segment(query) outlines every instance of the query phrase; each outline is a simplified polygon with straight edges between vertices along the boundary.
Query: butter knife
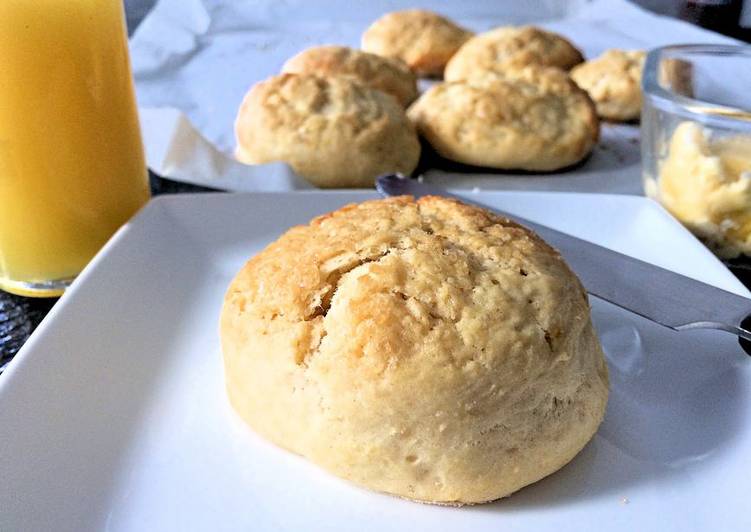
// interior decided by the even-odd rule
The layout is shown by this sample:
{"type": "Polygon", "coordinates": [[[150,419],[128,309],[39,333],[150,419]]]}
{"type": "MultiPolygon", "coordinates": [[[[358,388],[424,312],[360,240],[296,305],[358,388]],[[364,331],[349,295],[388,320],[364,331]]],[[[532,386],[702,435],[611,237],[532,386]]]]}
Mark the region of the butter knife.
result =
{"type": "Polygon", "coordinates": [[[713,329],[731,333],[739,337],[740,346],[751,356],[751,299],[746,298],[614,251],[545,226],[462,197],[455,196],[440,188],[396,175],[388,175],[377,178],[376,188],[384,196],[410,195],[417,198],[429,195],[449,197],[493,211],[533,230],[552,246],[557,249],[580,279],[587,291],[591,294],[661,325],[677,331],[696,329],[713,329]]]}

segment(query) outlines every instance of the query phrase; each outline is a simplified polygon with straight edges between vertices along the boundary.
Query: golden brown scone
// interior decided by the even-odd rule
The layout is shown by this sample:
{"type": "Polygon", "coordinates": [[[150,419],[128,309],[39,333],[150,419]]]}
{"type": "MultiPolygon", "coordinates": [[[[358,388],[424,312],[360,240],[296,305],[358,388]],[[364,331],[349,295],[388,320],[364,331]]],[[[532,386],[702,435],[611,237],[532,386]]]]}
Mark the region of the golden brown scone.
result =
{"type": "Polygon", "coordinates": [[[311,75],[281,74],[254,85],[244,99],[238,113],[235,128],[238,146],[236,152],[238,160],[250,164],[278,161],[286,162],[300,175],[319,187],[372,187],[376,176],[386,173],[398,172],[409,175],[419,161],[420,145],[416,133],[396,99],[385,93],[362,85],[346,77],[323,78],[311,75]]]}
{"type": "Polygon", "coordinates": [[[572,459],[594,434],[604,415],[608,392],[607,367],[591,322],[587,298],[580,283],[557,252],[530,231],[479,208],[440,197],[401,197],[350,205],[288,231],[245,265],[228,288],[221,317],[221,338],[229,400],[237,412],[256,432],[282,447],[302,455],[335,474],[365,487],[420,501],[447,504],[473,504],[501,498],[552,473],[572,459]]]}
{"type": "Polygon", "coordinates": [[[417,84],[415,75],[404,62],[398,59],[385,57],[342,46],[329,45],[309,48],[301,52],[287,61],[282,68],[282,72],[302,74],[312,74],[324,77],[335,76],[347,76],[351,77],[363,85],[383,91],[396,97],[402,106],[407,107],[417,96],[417,84]]]}
{"type": "Polygon", "coordinates": [[[393,57],[401,59],[416,73],[423,76],[440,76],[443,72],[446,64],[452,56],[473,34],[444,17],[433,12],[419,9],[411,9],[388,13],[377,20],[362,35],[362,46],[363,50],[386,57],[393,57]]]}
{"type": "Polygon", "coordinates": [[[567,70],[584,60],[581,52],[562,36],[533,26],[524,26],[520,27],[502,27],[477,35],[465,43],[450,60],[445,69],[444,77],[445,81],[456,81],[466,79],[479,71],[493,71],[501,74],[509,65],[518,67],[530,65],[551,66],[567,70]]]}
{"type": "Polygon", "coordinates": [[[638,119],[640,115],[642,102],[641,81],[643,67],[646,54],[644,51],[629,51],[612,49],[607,51],[597,58],[586,62],[575,67],[571,70],[571,78],[583,89],[587,91],[596,105],[598,115],[604,119],[616,121],[629,121],[638,119]]]}
{"type": "Polygon", "coordinates": [[[599,123],[594,106],[587,94],[558,69],[531,67],[509,70],[505,76],[484,73],[467,81],[447,82],[434,86],[421,96],[408,110],[408,115],[420,133],[440,155],[448,159],[468,164],[509,170],[552,171],[570,166],[580,161],[589,154],[599,138],[599,123]]]}

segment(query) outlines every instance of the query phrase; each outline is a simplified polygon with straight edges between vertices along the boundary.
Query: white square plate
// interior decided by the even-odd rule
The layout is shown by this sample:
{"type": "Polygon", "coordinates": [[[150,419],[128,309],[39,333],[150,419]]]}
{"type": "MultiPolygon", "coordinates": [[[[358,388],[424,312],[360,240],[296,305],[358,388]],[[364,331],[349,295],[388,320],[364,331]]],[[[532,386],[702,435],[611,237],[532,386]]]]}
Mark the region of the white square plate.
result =
{"type": "MultiPolygon", "coordinates": [[[[594,320],[608,356],[611,372],[611,397],[606,418],[596,437],[572,463],[548,478],[500,502],[461,509],[422,505],[360,489],[258,438],[235,418],[225,398],[217,325],[224,290],[242,263],[289,227],[347,203],[376,196],[358,191],[281,194],[172,196],[154,200],[112,239],[56,306],[0,379],[0,530],[414,530],[751,530],[749,499],[751,455],[751,364],[730,335],[705,331],[673,333],[599,301],[593,301],[594,320]]],[[[472,198],[744,295],[749,293],[711,254],[657,205],[643,198],[599,195],[493,192],[472,198]]]]}

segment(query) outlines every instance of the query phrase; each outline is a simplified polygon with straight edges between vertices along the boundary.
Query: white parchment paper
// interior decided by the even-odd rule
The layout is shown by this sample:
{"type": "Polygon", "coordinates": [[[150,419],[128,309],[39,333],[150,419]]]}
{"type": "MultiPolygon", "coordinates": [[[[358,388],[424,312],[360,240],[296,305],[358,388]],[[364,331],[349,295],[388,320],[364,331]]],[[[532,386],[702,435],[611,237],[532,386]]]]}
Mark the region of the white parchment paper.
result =
{"type": "MultiPolygon", "coordinates": [[[[477,32],[500,25],[534,22],[563,34],[579,46],[588,58],[596,56],[608,48],[649,48],[674,43],[734,42],[727,38],[677,20],[657,16],[623,0],[569,1],[540,0],[522,1],[483,0],[472,2],[453,0],[412,1],[396,0],[371,1],[339,0],[315,2],[300,0],[161,0],[138,28],[131,42],[131,52],[149,166],[162,175],[182,181],[231,190],[289,190],[311,187],[282,163],[253,166],[238,164],[231,155],[234,148],[233,122],[242,97],[252,84],[278,72],[285,60],[307,46],[330,43],[358,46],[360,33],[383,12],[421,5],[445,14],[477,32]]],[[[639,126],[604,124],[600,143],[586,162],[567,172],[542,175],[499,174],[446,166],[425,171],[427,181],[457,188],[558,190],[641,194],[639,126]]]]}

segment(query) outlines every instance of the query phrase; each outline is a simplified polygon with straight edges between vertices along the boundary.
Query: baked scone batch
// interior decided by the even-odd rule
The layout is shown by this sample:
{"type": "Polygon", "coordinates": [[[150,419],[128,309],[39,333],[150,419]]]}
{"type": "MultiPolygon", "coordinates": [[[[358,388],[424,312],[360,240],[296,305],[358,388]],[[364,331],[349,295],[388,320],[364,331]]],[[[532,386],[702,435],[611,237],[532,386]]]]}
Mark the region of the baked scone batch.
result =
{"type": "Polygon", "coordinates": [[[399,172],[409,176],[417,165],[420,154],[419,141],[401,106],[393,96],[358,83],[349,77],[325,77],[301,74],[282,74],[256,84],[244,98],[236,122],[236,133],[238,144],[236,155],[239,160],[250,164],[285,161],[300,175],[319,187],[372,187],[374,178],[384,173],[399,172]]]}
{"type": "Polygon", "coordinates": [[[639,119],[642,104],[641,81],[646,52],[637,50],[629,51],[613,49],[607,51],[597,58],[576,66],[571,71],[571,78],[582,88],[587,91],[595,103],[599,116],[605,119],[615,121],[630,121],[639,119]]]}
{"type": "Polygon", "coordinates": [[[257,85],[247,94],[236,119],[237,159],[250,164],[277,161],[287,162],[300,175],[319,187],[371,187],[375,178],[384,173],[412,174],[421,154],[417,133],[442,157],[461,163],[503,170],[555,171],[576,165],[589,155],[599,139],[599,118],[615,121],[633,121],[639,118],[641,106],[641,73],[645,52],[612,50],[587,63],[575,45],[561,35],[532,26],[504,26],[476,35],[435,12],[415,8],[387,13],[368,27],[362,35],[362,51],[338,45],[316,46],[302,51],[285,63],[281,71],[291,77],[274,77],[257,85]],[[443,77],[443,81],[418,97],[416,76],[443,77]],[[376,91],[393,98],[398,106],[388,104],[376,91]]]}
{"type": "Polygon", "coordinates": [[[469,80],[443,83],[430,88],[409,110],[409,117],[416,125],[419,132],[442,157],[472,165],[504,169],[521,169],[531,171],[551,171],[576,164],[590,153],[599,136],[599,123],[594,106],[586,93],[558,69],[531,66],[516,70],[505,76],[484,74],[469,80]]]}
{"type": "Polygon", "coordinates": [[[364,32],[361,43],[363,50],[387,57],[394,57],[402,60],[419,75],[431,77],[441,76],[448,61],[466,41],[472,37],[473,33],[459,26],[441,15],[421,9],[411,9],[388,13],[377,20],[364,32]]]}
{"type": "Polygon", "coordinates": [[[247,263],[232,282],[225,296],[220,328],[228,394],[234,409],[256,432],[280,446],[301,455],[337,475],[368,488],[424,502],[457,505],[479,503],[504,497],[564,466],[587,444],[603,418],[608,396],[608,371],[592,325],[586,293],[558,253],[529,230],[487,211],[444,198],[400,197],[351,205],[291,229],[247,263]]]}

